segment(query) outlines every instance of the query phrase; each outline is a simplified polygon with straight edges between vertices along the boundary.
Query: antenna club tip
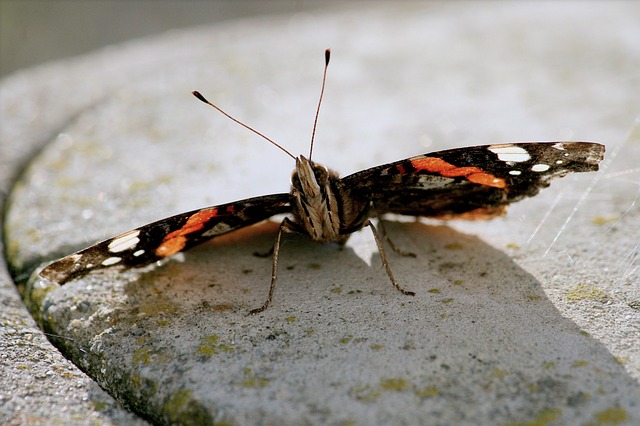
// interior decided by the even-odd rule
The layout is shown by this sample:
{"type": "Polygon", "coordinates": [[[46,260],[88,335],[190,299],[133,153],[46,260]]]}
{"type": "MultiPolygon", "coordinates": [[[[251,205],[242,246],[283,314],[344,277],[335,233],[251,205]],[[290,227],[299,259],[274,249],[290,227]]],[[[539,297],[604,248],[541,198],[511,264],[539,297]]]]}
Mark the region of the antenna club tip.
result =
{"type": "Polygon", "coordinates": [[[329,48],[328,47],[325,51],[325,63],[328,65],[330,58],[331,49],[329,48]]]}
{"type": "Polygon", "coordinates": [[[205,97],[199,92],[195,90],[191,92],[193,95],[201,101],[205,103],[209,103],[205,97]]]}

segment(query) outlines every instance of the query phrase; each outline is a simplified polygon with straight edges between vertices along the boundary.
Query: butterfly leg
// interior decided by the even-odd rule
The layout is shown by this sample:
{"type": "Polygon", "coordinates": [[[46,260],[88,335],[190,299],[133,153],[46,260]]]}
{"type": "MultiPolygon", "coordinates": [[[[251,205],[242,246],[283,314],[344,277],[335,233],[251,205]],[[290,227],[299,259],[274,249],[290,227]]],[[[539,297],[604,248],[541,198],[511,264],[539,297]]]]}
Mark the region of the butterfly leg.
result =
{"type": "Polygon", "coordinates": [[[375,213],[378,220],[378,226],[380,229],[382,236],[387,242],[393,251],[402,256],[409,257],[416,257],[416,254],[412,252],[404,251],[397,247],[393,241],[389,237],[385,226],[384,225],[384,221],[379,213],[376,211],[375,213]]]}
{"type": "Polygon", "coordinates": [[[403,294],[408,295],[414,296],[416,292],[409,291],[404,289],[398,284],[393,275],[389,264],[386,257],[383,245],[377,230],[371,220],[367,220],[362,227],[369,226],[372,231],[382,262],[385,267],[387,273],[394,287],[403,294]]]}
{"type": "Polygon", "coordinates": [[[276,284],[277,278],[278,265],[282,234],[285,232],[293,232],[291,229],[291,221],[286,217],[282,222],[279,228],[276,239],[271,251],[273,253],[272,262],[272,276],[269,290],[267,298],[261,307],[253,309],[249,312],[249,315],[255,315],[267,309],[272,300],[276,284]]]}

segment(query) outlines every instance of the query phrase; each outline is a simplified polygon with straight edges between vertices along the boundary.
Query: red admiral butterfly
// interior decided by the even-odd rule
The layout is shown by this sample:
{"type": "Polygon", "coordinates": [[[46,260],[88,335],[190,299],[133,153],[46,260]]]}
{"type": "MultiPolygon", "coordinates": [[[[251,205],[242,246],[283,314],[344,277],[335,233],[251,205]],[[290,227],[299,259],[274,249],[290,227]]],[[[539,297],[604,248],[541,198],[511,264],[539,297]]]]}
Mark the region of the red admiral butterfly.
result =
{"type": "MultiPolygon", "coordinates": [[[[253,314],[264,311],[271,302],[276,284],[280,246],[283,233],[301,233],[318,242],[344,244],[352,233],[368,226],[372,232],[388,276],[396,289],[407,295],[416,294],[402,288],[396,281],[388,264],[381,238],[371,219],[389,213],[445,219],[490,219],[504,214],[509,204],[538,193],[540,189],[549,186],[550,180],[574,172],[596,171],[605,151],[604,145],[587,142],[548,142],[499,144],[452,149],[421,155],[358,172],[343,178],[333,171],[312,161],[313,135],[309,157],[296,157],[270,139],[224,112],[197,92],[192,92],[198,99],[213,107],[229,118],[271,142],[294,159],[296,164],[292,177],[291,192],[252,198],[184,213],[157,221],[124,233],[53,262],[39,274],[46,279],[62,284],[95,270],[111,267],[141,267],[166,258],[217,236],[260,222],[278,214],[291,213],[281,222],[272,251],[272,278],[267,298],[262,306],[249,312],[253,314]]],[[[313,129],[314,135],[323,94],[330,54],[327,49],[322,87],[313,129]]],[[[378,221],[382,235],[394,251],[404,255],[413,255],[399,251],[387,237],[382,223],[378,221]]]]}

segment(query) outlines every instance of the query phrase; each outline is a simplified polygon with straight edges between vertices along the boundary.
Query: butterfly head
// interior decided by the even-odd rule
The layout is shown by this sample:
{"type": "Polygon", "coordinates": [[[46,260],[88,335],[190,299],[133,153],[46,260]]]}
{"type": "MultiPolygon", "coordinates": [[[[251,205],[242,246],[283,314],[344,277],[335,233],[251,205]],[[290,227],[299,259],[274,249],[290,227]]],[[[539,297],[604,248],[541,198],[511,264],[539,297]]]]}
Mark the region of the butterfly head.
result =
{"type": "Polygon", "coordinates": [[[330,171],[323,165],[315,163],[301,154],[296,160],[296,167],[292,175],[292,184],[293,188],[301,193],[306,199],[322,198],[331,177],[336,174],[330,171]]]}

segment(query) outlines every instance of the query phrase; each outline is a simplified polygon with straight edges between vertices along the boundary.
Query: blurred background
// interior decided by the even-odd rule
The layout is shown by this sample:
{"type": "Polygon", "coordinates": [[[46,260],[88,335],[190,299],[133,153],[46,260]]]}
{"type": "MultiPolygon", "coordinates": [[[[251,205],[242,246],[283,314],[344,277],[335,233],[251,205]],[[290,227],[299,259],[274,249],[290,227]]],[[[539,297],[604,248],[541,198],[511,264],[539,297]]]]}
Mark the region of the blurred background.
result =
{"type": "Polygon", "coordinates": [[[100,47],[175,29],[252,16],[309,11],[336,2],[313,0],[211,0],[165,0],[161,1],[151,0],[133,1],[111,0],[90,1],[72,0],[0,0],[0,79],[17,70],[52,60],[84,54],[100,47]]]}

